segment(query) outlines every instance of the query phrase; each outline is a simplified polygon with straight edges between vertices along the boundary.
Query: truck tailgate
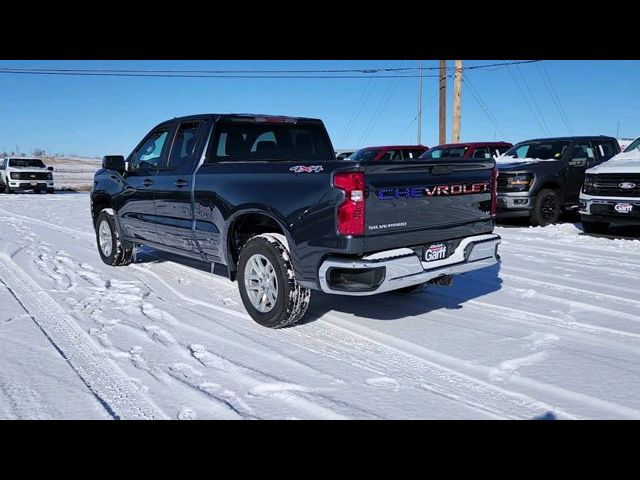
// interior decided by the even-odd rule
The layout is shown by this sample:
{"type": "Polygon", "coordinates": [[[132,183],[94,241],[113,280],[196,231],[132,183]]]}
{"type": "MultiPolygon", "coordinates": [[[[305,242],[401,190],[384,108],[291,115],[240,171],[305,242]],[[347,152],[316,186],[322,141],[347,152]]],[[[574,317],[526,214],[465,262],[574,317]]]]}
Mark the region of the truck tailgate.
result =
{"type": "Polygon", "coordinates": [[[411,162],[374,162],[365,164],[365,179],[367,191],[365,214],[365,236],[364,243],[365,253],[401,247],[415,246],[491,232],[493,228],[491,212],[492,171],[495,165],[494,160],[463,160],[446,159],[418,160],[411,162]]]}

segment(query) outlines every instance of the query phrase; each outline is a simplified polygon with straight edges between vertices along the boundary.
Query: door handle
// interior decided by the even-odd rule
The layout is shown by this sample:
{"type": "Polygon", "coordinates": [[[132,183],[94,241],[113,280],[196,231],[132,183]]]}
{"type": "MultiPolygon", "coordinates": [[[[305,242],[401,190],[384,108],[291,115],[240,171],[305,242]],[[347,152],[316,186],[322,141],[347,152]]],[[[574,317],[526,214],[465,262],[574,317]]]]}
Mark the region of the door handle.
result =
{"type": "Polygon", "coordinates": [[[143,181],[143,185],[146,187],[150,186],[154,183],[153,182],[151,179],[146,179],[143,181]]]}
{"type": "Polygon", "coordinates": [[[182,179],[178,179],[177,181],[176,179],[175,186],[179,188],[180,188],[184,187],[188,185],[188,182],[182,179]]]}

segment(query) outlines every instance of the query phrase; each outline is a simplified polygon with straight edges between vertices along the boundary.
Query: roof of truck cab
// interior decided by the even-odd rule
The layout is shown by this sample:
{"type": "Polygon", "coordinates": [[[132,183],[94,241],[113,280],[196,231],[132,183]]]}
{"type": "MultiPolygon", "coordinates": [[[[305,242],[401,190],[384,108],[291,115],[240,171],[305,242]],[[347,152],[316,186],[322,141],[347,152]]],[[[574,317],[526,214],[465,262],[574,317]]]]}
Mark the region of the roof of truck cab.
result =
{"type": "Polygon", "coordinates": [[[254,120],[258,118],[261,118],[273,120],[279,119],[292,121],[315,122],[323,122],[320,119],[307,117],[298,117],[283,115],[261,114],[231,113],[222,114],[220,113],[206,113],[204,114],[197,114],[179,117],[175,117],[168,121],[186,121],[193,120],[214,119],[221,120],[219,119],[238,120],[254,120]]]}
{"type": "Polygon", "coordinates": [[[437,145],[431,148],[451,148],[468,146],[471,147],[494,146],[511,146],[512,144],[508,142],[500,141],[494,142],[467,142],[453,143],[443,144],[437,145]]]}
{"type": "Polygon", "coordinates": [[[590,136],[573,136],[555,137],[543,138],[531,139],[519,142],[518,143],[538,142],[553,141],[564,141],[583,140],[602,139],[613,140],[618,141],[614,137],[603,135],[594,135],[590,136]]]}
{"type": "Polygon", "coordinates": [[[379,146],[365,147],[360,150],[384,149],[405,149],[412,148],[417,149],[421,148],[425,149],[429,148],[424,145],[387,145],[383,146],[379,146]]]}

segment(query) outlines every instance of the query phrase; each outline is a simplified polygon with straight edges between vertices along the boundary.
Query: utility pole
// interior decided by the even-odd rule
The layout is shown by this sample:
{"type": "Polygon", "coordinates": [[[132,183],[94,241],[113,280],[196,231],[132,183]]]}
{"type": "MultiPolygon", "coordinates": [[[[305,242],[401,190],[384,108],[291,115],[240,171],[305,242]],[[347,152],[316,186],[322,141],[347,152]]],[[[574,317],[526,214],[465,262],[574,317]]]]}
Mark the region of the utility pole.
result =
{"type": "Polygon", "coordinates": [[[422,63],[419,59],[419,68],[418,66],[419,71],[418,94],[418,116],[417,137],[417,145],[421,145],[422,114],[422,63]]]}
{"type": "Polygon", "coordinates": [[[456,143],[460,142],[460,132],[461,110],[462,77],[463,60],[455,60],[454,88],[453,111],[452,141],[456,143]]]}
{"type": "Polygon", "coordinates": [[[440,64],[439,101],[439,143],[442,144],[446,143],[446,74],[446,60],[440,60],[440,64]]]}

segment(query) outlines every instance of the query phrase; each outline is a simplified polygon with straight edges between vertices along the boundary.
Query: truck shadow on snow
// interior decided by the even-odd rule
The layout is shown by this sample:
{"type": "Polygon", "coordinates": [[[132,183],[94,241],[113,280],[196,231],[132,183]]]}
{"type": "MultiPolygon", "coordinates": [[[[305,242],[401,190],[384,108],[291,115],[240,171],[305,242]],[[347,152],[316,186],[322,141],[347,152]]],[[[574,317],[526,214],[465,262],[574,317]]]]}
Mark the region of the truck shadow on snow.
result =
{"type": "Polygon", "coordinates": [[[420,293],[412,293],[390,292],[377,295],[360,297],[352,296],[332,295],[313,291],[312,296],[312,301],[302,323],[312,322],[331,312],[339,312],[362,318],[385,321],[400,320],[407,317],[424,315],[437,310],[455,310],[463,308],[465,302],[491,293],[500,290],[502,281],[498,276],[500,264],[455,277],[453,287],[429,286],[420,293]]]}
{"type": "MultiPolygon", "coordinates": [[[[330,295],[317,291],[312,292],[312,299],[308,310],[301,323],[311,323],[332,312],[338,312],[369,319],[385,321],[398,320],[408,317],[424,315],[437,310],[456,310],[462,308],[465,302],[499,290],[502,282],[498,275],[500,264],[454,277],[454,285],[450,287],[430,286],[420,293],[406,293],[392,292],[376,295],[359,297],[355,296],[330,295]]],[[[147,247],[142,247],[138,250],[136,263],[159,263],[170,261],[205,272],[210,274],[210,264],[196,260],[160,251],[147,247]]],[[[226,276],[226,269],[223,267],[214,269],[214,275],[226,276]]]]}

